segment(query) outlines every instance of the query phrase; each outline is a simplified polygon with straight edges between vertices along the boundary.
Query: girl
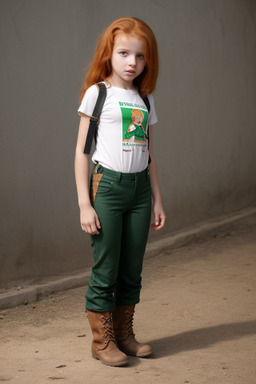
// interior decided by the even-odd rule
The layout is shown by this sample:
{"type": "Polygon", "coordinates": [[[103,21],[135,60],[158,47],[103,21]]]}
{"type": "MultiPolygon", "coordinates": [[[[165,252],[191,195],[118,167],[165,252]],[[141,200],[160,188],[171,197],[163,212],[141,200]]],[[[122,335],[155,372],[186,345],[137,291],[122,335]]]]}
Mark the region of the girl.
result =
{"type": "Polygon", "coordinates": [[[91,235],[91,242],[93,250],[94,264],[86,296],[86,308],[93,336],[92,349],[92,356],[105,364],[113,366],[128,365],[127,355],[145,357],[152,353],[150,346],[138,343],[133,333],[133,321],[134,309],[140,298],[142,265],[150,223],[151,207],[151,193],[153,198],[154,222],[151,226],[153,230],[159,230],[164,227],[166,218],[163,207],[158,181],[155,158],[153,154],[152,127],[157,121],[152,93],[155,87],[158,73],[158,62],[157,45],[154,34],[147,24],[137,18],[126,17],[115,20],[105,31],[98,44],[97,50],[81,90],[79,113],[81,117],[75,157],[75,171],[82,230],[91,235]],[[98,82],[104,82],[107,89],[107,95],[100,118],[98,129],[96,148],[92,160],[96,165],[91,178],[91,187],[89,187],[89,156],[83,153],[89,124],[98,95],[98,82]],[[133,151],[127,151],[127,130],[131,123],[132,109],[142,110],[144,118],[143,122],[149,130],[149,149],[147,140],[133,144],[133,151]],[[150,113],[142,99],[148,95],[150,106],[150,113]],[[149,154],[151,161],[149,167],[149,154]]]}

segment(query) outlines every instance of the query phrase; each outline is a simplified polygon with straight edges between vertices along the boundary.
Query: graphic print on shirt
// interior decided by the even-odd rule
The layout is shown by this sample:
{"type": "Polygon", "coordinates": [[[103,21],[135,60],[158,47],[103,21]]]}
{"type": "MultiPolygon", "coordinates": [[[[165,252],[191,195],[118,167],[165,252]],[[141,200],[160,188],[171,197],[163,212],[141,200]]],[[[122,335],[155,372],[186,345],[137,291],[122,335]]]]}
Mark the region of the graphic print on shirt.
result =
{"type": "Polygon", "coordinates": [[[136,147],[141,147],[143,153],[147,147],[148,135],[148,127],[147,123],[148,119],[148,112],[143,105],[133,104],[131,103],[119,102],[120,107],[122,114],[122,147],[123,151],[128,152],[132,151],[136,147]]]}

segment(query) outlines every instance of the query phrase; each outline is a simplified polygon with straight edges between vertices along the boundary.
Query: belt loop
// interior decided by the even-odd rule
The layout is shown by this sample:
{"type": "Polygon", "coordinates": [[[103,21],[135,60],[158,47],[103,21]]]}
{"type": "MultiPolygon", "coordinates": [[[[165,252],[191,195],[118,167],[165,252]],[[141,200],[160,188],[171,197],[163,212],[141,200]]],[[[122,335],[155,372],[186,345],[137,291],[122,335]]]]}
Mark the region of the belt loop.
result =
{"type": "Polygon", "coordinates": [[[121,181],[122,173],[120,172],[116,172],[116,181],[119,182],[121,181]]]}

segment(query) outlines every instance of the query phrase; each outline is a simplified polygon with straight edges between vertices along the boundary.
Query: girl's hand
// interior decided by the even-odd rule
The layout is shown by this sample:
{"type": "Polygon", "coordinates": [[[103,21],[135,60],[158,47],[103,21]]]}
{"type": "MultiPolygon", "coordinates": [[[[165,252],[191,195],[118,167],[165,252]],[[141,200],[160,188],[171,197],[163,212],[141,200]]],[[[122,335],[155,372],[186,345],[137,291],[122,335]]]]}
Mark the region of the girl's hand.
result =
{"type": "Polygon", "coordinates": [[[99,234],[99,230],[101,227],[99,219],[97,214],[93,207],[89,205],[82,208],[80,208],[80,221],[82,230],[91,235],[97,235],[99,234]]]}
{"type": "Polygon", "coordinates": [[[164,227],[166,219],[166,216],[163,208],[162,203],[154,203],[153,207],[153,211],[155,219],[154,223],[151,224],[151,228],[156,231],[161,229],[164,227]]]}

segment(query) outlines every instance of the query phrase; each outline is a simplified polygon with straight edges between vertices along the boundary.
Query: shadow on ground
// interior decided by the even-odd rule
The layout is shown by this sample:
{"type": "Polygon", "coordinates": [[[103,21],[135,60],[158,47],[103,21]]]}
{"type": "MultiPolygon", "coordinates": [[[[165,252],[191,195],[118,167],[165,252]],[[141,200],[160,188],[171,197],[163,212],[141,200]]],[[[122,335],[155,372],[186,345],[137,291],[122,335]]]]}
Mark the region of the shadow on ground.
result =
{"type": "Polygon", "coordinates": [[[215,326],[192,330],[175,335],[151,341],[150,344],[154,352],[154,358],[160,358],[166,356],[177,354],[184,351],[207,348],[216,343],[232,340],[256,334],[256,320],[253,321],[222,324],[215,326]]]}

